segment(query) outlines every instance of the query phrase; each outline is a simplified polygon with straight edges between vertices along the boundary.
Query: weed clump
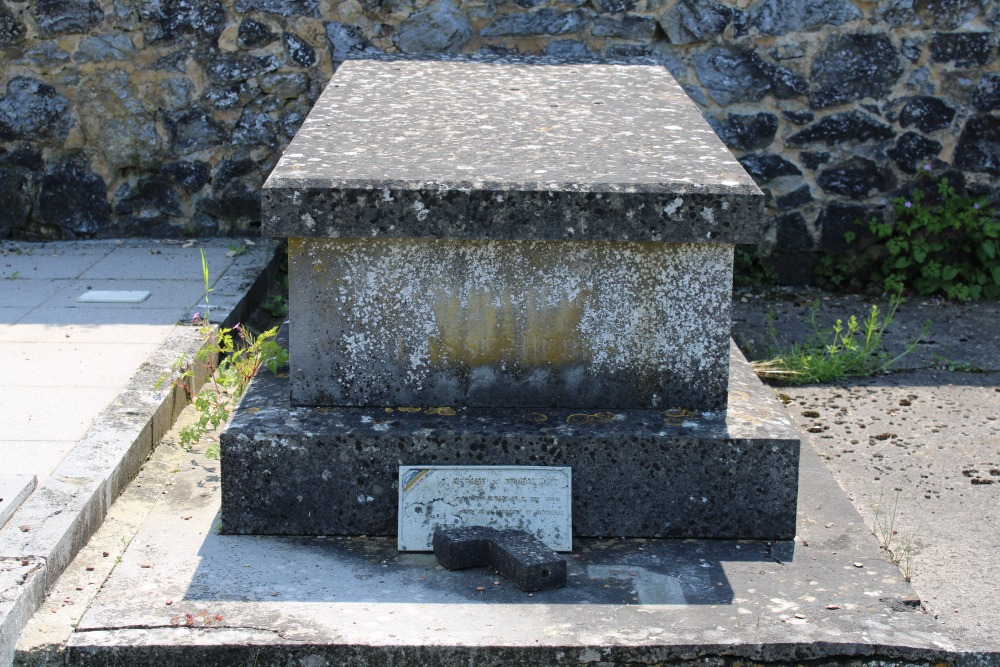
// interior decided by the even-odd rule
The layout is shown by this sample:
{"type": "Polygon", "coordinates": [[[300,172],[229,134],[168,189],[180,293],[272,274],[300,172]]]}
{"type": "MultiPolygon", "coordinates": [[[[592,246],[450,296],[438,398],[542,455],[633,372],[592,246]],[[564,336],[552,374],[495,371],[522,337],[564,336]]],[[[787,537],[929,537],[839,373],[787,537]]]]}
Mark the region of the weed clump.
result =
{"type": "MultiPolygon", "coordinates": [[[[782,351],[778,342],[772,317],[768,315],[768,328],[774,351],[772,357],[766,360],[753,362],[752,366],[761,378],[775,383],[792,385],[830,382],[845,378],[873,376],[885,372],[896,362],[914,349],[919,338],[911,342],[902,353],[892,356],[885,348],[883,338],[903,298],[898,294],[891,298],[887,310],[883,313],[873,303],[866,318],[861,322],[852,314],[845,323],[839,318],[831,328],[821,328],[815,320],[819,302],[814,302],[810,312],[809,323],[813,331],[805,343],[791,345],[790,349],[782,351]]],[[[921,337],[927,330],[926,324],[921,337]]]]}

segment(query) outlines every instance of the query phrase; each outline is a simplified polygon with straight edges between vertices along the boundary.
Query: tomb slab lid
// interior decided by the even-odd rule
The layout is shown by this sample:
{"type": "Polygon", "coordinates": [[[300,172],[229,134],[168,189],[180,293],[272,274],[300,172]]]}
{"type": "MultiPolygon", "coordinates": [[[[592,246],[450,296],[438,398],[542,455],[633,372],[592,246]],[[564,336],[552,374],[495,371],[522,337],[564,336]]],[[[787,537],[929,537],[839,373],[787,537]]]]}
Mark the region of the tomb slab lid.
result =
{"type": "Polygon", "coordinates": [[[763,211],[763,195],[667,70],[659,65],[562,61],[548,58],[493,59],[449,57],[436,59],[378,58],[343,62],[264,185],[264,234],[274,236],[376,236],[454,238],[757,242],[763,211]]]}

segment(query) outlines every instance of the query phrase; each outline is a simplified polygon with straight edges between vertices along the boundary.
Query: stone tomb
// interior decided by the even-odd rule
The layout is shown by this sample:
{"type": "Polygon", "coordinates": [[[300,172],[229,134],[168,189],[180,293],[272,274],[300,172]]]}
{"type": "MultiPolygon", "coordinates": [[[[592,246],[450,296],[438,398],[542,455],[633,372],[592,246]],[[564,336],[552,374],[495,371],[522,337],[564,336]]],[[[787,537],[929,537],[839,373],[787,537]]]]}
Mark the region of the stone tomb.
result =
{"type": "Polygon", "coordinates": [[[575,536],[664,536],[781,539],[794,535],[799,440],[782,411],[729,342],[733,245],[757,241],[762,229],[763,196],[666,70],[659,66],[454,58],[434,61],[377,59],[343,63],[264,186],[264,234],[289,238],[289,377],[259,377],[223,439],[223,531],[230,533],[317,534],[395,534],[399,465],[571,466],[575,536]]]}

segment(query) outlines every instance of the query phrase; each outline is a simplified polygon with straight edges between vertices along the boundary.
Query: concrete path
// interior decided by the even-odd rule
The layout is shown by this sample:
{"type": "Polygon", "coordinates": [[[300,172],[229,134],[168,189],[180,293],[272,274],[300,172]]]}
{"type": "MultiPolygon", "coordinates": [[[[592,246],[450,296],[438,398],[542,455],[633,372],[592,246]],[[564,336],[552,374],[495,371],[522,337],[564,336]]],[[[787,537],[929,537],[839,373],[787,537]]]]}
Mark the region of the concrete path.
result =
{"type": "MultiPolygon", "coordinates": [[[[903,557],[901,565],[910,577],[926,614],[937,620],[961,649],[991,656],[989,664],[1000,664],[1000,301],[960,305],[919,298],[903,303],[886,333],[886,345],[895,356],[912,340],[919,341],[912,352],[898,361],[892,374],[829,385],[775,388],[791,415],[866,522],[880,534],[870,538],[903,557]]],[[[814,304],[819,326],[866,314],[874,300],[856,296],[839,297],[817,291],[800,289],[738,295],[734,309],[734,335],[742,349],[759,358],[768,358],[772,327],[785,342],[803,341],[812,329],[807,323],[814,304]]],[[[884,313],[888,304],[878,301],[884,313]]]]}
{"type": "Polygon", "coordinates": [[[9,662],[18,632],[46,589],[99,524],[109,506],[183,406],[169,384],[154,390],[156,382],[180,356],[194,353],[203,343],[203,336],[190,322],[195,311],[205,315],[205,289],[201,261],[202,250],[209,265],[211,321],[233,323],[248,313],[248,296],[266,289],[265,281],[259,280],[274,255],[271,243],[224,240],[181,242],[130,240],[33,244],[0,243],[0,403],[0,663],[9,662]],[[27,560],[36,565],[33,576],[13,575],[8,564],[27,560]]]}

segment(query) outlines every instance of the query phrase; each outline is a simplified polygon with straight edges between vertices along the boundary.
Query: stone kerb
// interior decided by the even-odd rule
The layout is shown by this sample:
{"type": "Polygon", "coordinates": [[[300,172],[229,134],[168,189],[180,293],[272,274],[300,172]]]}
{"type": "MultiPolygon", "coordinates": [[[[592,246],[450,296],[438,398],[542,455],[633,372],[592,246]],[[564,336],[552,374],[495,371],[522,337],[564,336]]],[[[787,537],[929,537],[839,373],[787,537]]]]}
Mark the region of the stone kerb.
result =
{"type": "Polygon", "coordinates": [[[480,407],[720,409],[726,405],[733,244],[756,241],[762,226],[763,196],[666,70],[657,66],[452,58],[436,61],[372,59],[343,64],[264,186],[264,234],[290,238],[291,390],[292,404],[350,406],[446,405],[480,407]]]}

